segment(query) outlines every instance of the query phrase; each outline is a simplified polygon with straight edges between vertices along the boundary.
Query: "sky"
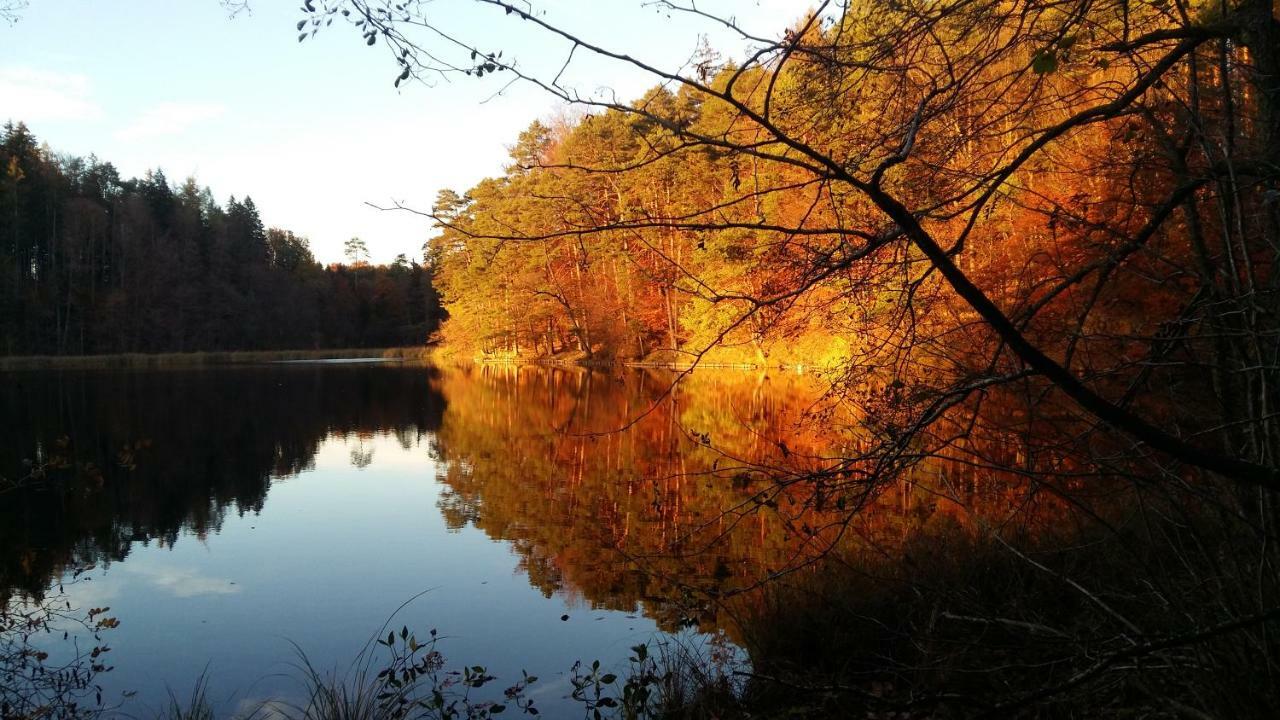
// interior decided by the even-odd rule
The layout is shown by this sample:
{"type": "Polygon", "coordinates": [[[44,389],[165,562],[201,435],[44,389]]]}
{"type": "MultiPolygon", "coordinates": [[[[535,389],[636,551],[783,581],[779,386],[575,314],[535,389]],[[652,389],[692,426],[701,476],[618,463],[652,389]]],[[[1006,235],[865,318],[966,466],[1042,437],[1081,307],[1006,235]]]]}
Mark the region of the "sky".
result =
{"type": "MultiPolygon", "coordinates": [[[[317,260],[342,261],[342,244],[353,235],[366,240],[373,262],[388,262],[401,253],[417,258],[431,230],[429,220],[409,213],[380,211],[366,205],[399,203],[426,210],[443,187],[463,191],[485,177],[500,173],[516,135],[533,121],[565,112],[551,96],[527,84],[504,89],[508,75],[393,85],[398,69],[384,46],[368,47],[355,29],[335,26],[300,44],[295,27],[302,16],[297,0],[251,0],[250,11],[231,16],[218,0],[30,0],[16,25],[0,24],[0,120],[22,121],[55,151],[113,162],[126,177],[159,167],[175,185],[192,175],[224,204],[230,195],[252,197],[267,225],[285,228],[309,238],[317,260]]],[[[748,46],[721,27],[686,14],[662,12],[645,0],[535,0],[545,19],[606,47],[622,50],[661,68],[679,68],[704,37],[727,58],[743,57],[748,46]]],[[[564,63],[569,46],[515,18],[467,0],[438,0],[427,5],[439,23],[461,36],[476,38],[530,70],[554,73],[564,63]]],[[[700,0],[697,7],[730,16],[753,35],[777,37],[810,7],[805,0],[700,0]]],[[[583,94],[609,92],[630,100],[657,82],[634,68],[593,58],[579,50],[563,79],[583,94]]]]}

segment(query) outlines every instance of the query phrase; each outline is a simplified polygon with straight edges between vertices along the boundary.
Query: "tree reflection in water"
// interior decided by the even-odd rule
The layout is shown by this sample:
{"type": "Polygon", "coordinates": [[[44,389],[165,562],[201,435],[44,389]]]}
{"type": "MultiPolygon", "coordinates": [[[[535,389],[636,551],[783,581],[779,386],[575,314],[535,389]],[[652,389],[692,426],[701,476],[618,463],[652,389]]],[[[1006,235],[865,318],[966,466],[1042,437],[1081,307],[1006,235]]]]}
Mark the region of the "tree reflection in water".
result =
{"type": "MultiPolygon", "coordinates": [[[[125,560],[134,543],[175,544],[185,532],[200,537],[217,531],[227,513],[260,512],[273,479],[303,472],[326,436],[395,432],[403,443],[429,436],[446,490],[438,508],[452,528],[470,524],[516,548],[530,583],[547,595],[560,591],[578,595],[596,607],[650,612],[669,629],[694,621],[710,628],[719,622],[710,600],[731,594],[827,550],[848,531],[848,509],[873,504],[875,510],[857,514],[857,535],[864,540],[899,540],[937,513],[957,513],[934,492],[921,491],[914,480],[946,470],[936,464],[865,497],[831,496],[809,483],[777,484],[778,478],[804,478],[865,442],[851,423],[833,421],[814,380],[789,373],[696,372],[678,382],[670,372],[476,366],[441,370],[422,367],[299,367],[129,373],[15,373],[0,394],[0,468],[11,475],[52,448],[67,444],[74,466],[55,473],[57,482],[9,494],[0,505],[0,588],[39,596],[65,569],[125,560]],[[689,616],[694,605],[708,615],[689,616]]],[[[357,442],[350,453],[357,468],[375,462],[371,447],[357,442]]],[[[1026,502],[1025,496],[1007,491],[992,501],[1004,507],[1026,502]]]]}
{"type": "Polygon", "coordinates": [[[421,441],[430,448],[442,488],[437,507],[450,529],[472,526],[515,550],[520,569],[542,594],[570,596],[594,608],[645,613],[667,631],[692,626],[750,644],[773,606],[753,590],[770,578],[822,578],[807,562],[825,553],[866,574],[885,576],[924,541],[935,547],[972,547],[973,529],[999,522],[1028,538],[1049,537],[1063,547],[1073,528],[1058,522],[1068,501],[1050,480],[1030,485],[1010,469],[1029,462],[1052,464],[1063,487],[1073,482],[1069,501],[1101,517],[1115,503],[1111,486],[1072,476],[1072,448],[1055,439],[1052,453],[1022,436],[1016,404],[991,414],[996,420],[968,427],[963,454],[947,443],[910,448],[889,472],[848,461],[869,452],[885,433],[823,397],[818,381],[792,373],[697,371],[679,381],[667,371],[477,366],[459,368],[294,366],[135,373],[13,373],[0,390],[0,474],[15,478],[27,461],[61,452],[71,459],[45,482],[0,497],[0,587],[5,595],[39,596],[63,575],[85,566],[126,561],[135,543],[168,545],[218,532],[228,515],[261,512],[273,481],[305,472],[325,438],[352,438],[351,463],[360,468],[379,462],[366,438],[389,433],[406,449],[421,441]]]}

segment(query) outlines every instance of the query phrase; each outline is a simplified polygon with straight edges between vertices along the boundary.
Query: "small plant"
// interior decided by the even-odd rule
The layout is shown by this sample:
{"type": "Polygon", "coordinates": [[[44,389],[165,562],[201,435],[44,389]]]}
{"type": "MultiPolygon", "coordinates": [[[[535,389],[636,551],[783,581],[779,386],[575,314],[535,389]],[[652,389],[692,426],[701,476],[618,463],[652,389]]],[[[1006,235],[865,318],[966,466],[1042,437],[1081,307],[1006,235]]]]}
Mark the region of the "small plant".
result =
{"type": "MultiPolygon", "coordinates": [[[[515,683],[505,689],[499,699],[477,698],[478,691],[497,679],[481,665],[449,670],[445,658],[438,648],[442,638],[434,628],[422,642],[405,626],[399,632],[389,631],[385,637],[377,636],[357,657],[346,676],[321,673],[301,654],[300,668],[307,699],[298,705],[275,701],[264,703],[255,714],[270,714],[290,720],[486,720],[513,710],[532,716],[540,714],[532,700],[525,695],[527,688],[538,679],[526,673],[515,683]]],[[[205,720],[183,716],[179,720],[205,720]]]]}
{"type": "Polygon", "coordinates": [[[618,675],[600,670],[600,660],[592,661],[590,670],[584,670],[580,661],[574,664],[570,681],[573,686],[572,699],[582,703],[593,720],[601,720],[606,716],[619,715],[627,720],[638,720],[642,717],[660,717],[660,699],[672,676],[671,671],[660,671],[657,660],[649,654],[649,646],[638,644],[631,648],[631,666],[621,684],[618,675]]]}
{"type": "Polygon", "coordinates": [[[376,696],[384,712],[380,717],[396,720],[427,718],[443,720],[485,720],[513,708],[532,716],[540,714],[532,700],[525,696],[525,690],[538,679],[526,673],[514,684],[505,689],[501,700],[476,700],[471,693],[497,679],[482,666],[464,667],[460,670],[445,670],[445,658],[436,647],[441,637],[433,628],[424,644],[404,626],[398,634],[392,632],[376,642],[389,650],[389,660],[376,677],[382,683],[376,696]]]}
{"type": "Polygon", "coordinates": [[[716,638],[705,644],[699,640],[688,644],[678,636],[655,642],[653,650],[646,643],[632,646],[628,667],[615,672],[603,669],[599,661],[593,661],[588,667],[576,662],[571,671],[572,698],[583,706],[588,719],[617,718],[621,720],[695,720],[705,718],[727,719],[746,715],[742,701],[742,684],[733,680],[740,660],[716,638]]]}
{"type": "MultiPolygon", "coordinates": [[[[84,720],[96,717],[111,709],[104,699],[98,676],[113,669],[105,660],[110,648],[102,639],[103,633],[118,626],[120,621],[108,615],[109,608],[94,608],[82,613],[72,607],[66,597],[64,584],[42,598],[0,598],[0,718],[40,718],[44,720],[84,720]],[[80,643],[86,636],[90,640],[87,649],[80,643]]],[[[73,571],[67,584],[78,582],[91,567],[73,571]]]]}

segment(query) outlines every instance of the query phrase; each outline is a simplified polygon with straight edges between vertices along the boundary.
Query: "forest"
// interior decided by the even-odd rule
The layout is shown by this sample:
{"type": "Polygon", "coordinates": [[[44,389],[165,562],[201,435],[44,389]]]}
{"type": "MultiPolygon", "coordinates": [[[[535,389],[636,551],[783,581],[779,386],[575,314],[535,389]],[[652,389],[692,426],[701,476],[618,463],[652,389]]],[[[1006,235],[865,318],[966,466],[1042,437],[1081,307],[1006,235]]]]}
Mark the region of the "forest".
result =
{"type": "MultiPolygon", "coordinates": [[[[303,48],[340,31],[387,55],[387,84],[449,80],[533,85],[561,108],[515,137],[505,169],[467,189],[442,190],[432,208],[394,206],[435,226],[422,262],[367,268],[353,243],[350,265],[321,268],[287,231],[264,230],[249,199],[219,207],[193,181],[176,190],[160,174],[125,182],[97,161],[57,160],[18,125],[5,131],[3,307],[7,352],[101,352],[437,341],[445,354],[481,363],[432,375],[431,417],[403,425],[431,428],[442,514],[452,530],[474,527],[511,545],[524,573],[547,596],[570,587],[603,608],[649,607],[665,627],[727,627],[751,662],[737,679],[680,686],[658,714],[643,700],[631,717],[1273,717],[1280,699],[1280,267],[1280,8],[1270,0],[819,0],[788,27],[763,35],[687,0],[646,3],[678,21],[713,25],[751,48],[730,59],[705,44],[679,67],[659,67],[621,49],[623,37],[579,34],[528,0],[306,0],[295,26],[303,48]],[[645,75],[650,88],[629,100],[568,85],[569,68],[591,63],[645,75]],[[551,69],[491,46],[505,36],[438,9],[475,6],[540,42],[551,69]],[[813,382],[776,402],[714,378],[714,364],[758,366],[760,377],[813,382]],[[615,368],[634,361],[673,367],[668,375],[615,368]],[[594,368],[516,368],[526,361],[588,365],[594,368]]],[[[288,452],[261,446],[243,502],[252,506],[272,459],[305,458],[309,425],[288,452]]],[[[391,720],[437,718],[427,700],[379,708],[391,720]]],[[[672,667],[662,682],[700,676],[697,662],[672,667]]],[[[398,701],[408,693],[394,674],[377,688],[398,701]]],[[[65,540],[40,572],[71,561],[65,540]]],[[[179,523],[202,527],[203,499],[179,523]]],[[[14,566],[12,584],[39,584],[14,566]]]]}
{"type": "Polygon", "coordinates": [[[24,124],[9,122],[0,137],[0,265],[0,355],[60,355],[405,346],[424,344],[441,317],[429,268],[402,256],[389,266],[371,265],[363,240],[348,241],[348,263],[322,266],[313,256],[306,239],[280,228],[265,228],[251,197],[229,198],[224,207],[191,177],[175,187],[159,169],[142,178],[124,179],[112,164],[95,158],[62,157],[40,142],[24,124]]]}
{"type": "Polygon", "coordinates": [[[902,244],[905,228],[880,225],[876,203],[789,144],[797,142],[866,172],[874,186],[901,199],[940,238],[956,267],[1029,338],[1079,357],[1120,358],[1139,344],[1191,325],[1216,296],[1255,292],[1272,297],[1269,238],[1277,220],[1270,164],[1275,155],[1267,95],[1251,88],[1250,50],[1239,43],[1170,47],[1168,28],[1141,33],[1164,22],[1164,14],[1054,19],[1055,10],[1035,4],[987,5],[921,19],[905,8],[887,24],[912,36],[893,39],[874,27],[880,16],[847,10],[839,23],[825,26],[815,17],[789,31],[783,62],[742,67],[707,52],[698,65],[704,83],[665,81],[627,105],[582,103],[553,121],[535,121],[513,143],[508,171],[462,192],[443,190],[429,213],[440,229],[429,258],[450,316],[441,333],[449,347],[468,355],[729,361],[758,364],[885,365],[885,353],[927,355],[951,365],[945,349],[927,345],[968,335],[980,356],[988,355],[965,298],[947,296],[944,277],[922,251],[902,244]],[[1011,27],[969,40],[963,36],[983,20],[1012,22],[1020,12],[1037,14],[1021,36],[1011,27]],[[916,42],[917,67],[873,67],[916,42]]]}
{"type": "MultiPolygon", "coordinates": [[[[801,366],[826,384],[803,425],[858,440],[828,452],[779,451],[789,462],[756,461],[768,485],[721,519],[838,511],[819,525],[800,520],[788,530],[809,537],[826,570],[808,582],[767,581],[778,597],[773,639],[752,646],[752,661],[779,671],[751,687],[788,698],[840,698],[824,710],[932,716],[1106,716],[1246,717],[1276,706],[1280,685],[1257,669],[1274,661],[1280,605],[1275,550],[1280,354],[1280,10],[1267,0],[820,2],[780,33],[761,33],[698,3],[662,0],[653,5],[675,21],[721,28],[753,49],[730,59],[705,45],[678,68],[650,64],[618,35],[581,32],[529,2],[478,0],[562,62],[545,67],[502,54],[489,38],[417,3],[319,0],[301,11],[299,42],[346,28],[386,51],[397,82],[446,76],[535,86],[567,108],[517,137],[505,172],[415,210],[437,223],[429,258],[448,318],[439,331],[446,349],[480,359],[642,360],[697,369],[716,363],[801,366]],[[911,570],[896,577],[868,572],[842,556],[879,498],[938,463],[947,468],[932,491],[958,507],[970,540],[872,546],[911,570]],[[646,75],[653,87],[631,100],[576,87],[563,78],[589,62],[646,75]],[[966,488],[998,485],[1004,477],[1021,482],[1029,511],[986,518],[966,488]],[[1067,512],[1042,525],[1031,499],[1061,500],[1067,512]]],[[[684,432],[731,463],[745,458],[720,436],[686,424],[684,432]]],[[[734,474],[713,467],[707,475],[732,483],[734,474]]]]}
{"type": "MultiPolygon", "coordinates": [[[[945,4],[937,9],[825,4],[740,65],[705,49],[685,75],[641,66],[662,83],[631,103],[585,99],[549,84],[575,110],[553,127],[534,122],[516,141],[508,171],[461,194],[445,190],[429,214],[440,228],[429,258],[449,318],[440,331],[446,345],[481,354],[649,357],[658,349],[686,362],[734,350],[762,362],[781,356],[822,368],[855,400],[880,393],[907,427],[919,429],[989,388],[1025,388],[1044,409],[1061,399],[1128,436],[1191,465],[1273,488],[1277,473],[1265,466],[1277,428],[1272,419],[1276,358],[1277,153],[1280,121],[1271,66],[1279,24],[1269,3],[1243,3],[1236,9],[1084,2],[1076,12],[1035,1],[945,4]]],[[[422,54],[409,33],[416,24],[389,13],[380,21],[358,18],[397,52],[406,73],[448,70],[450,60],[422,54]]],[[[529,15],[521,20],[605,59],[638,64],[529,15]]],[[[473,50],[474,74],[522,71],[473,50]]],[[[330,2],[312,13],[318,24],[344,4],[330,2]]]]}

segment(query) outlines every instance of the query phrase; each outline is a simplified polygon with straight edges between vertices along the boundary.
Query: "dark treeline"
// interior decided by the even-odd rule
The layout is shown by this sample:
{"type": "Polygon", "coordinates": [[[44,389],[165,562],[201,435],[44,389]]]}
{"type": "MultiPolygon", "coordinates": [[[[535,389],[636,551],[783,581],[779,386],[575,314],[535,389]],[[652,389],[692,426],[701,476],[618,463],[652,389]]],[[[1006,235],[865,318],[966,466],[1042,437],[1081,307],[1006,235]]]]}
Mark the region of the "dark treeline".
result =
{"type": "Polygon", "coordinates": [[[175,188],[158,169],[143,178],[125,179],[108,161],[55,155],[22,124],[8,123],[0,137],[0,355],[78,354],[394,346],[423,343],[438,323],[440,311],[429,268],[401,256],[392,265],[370,266],[357,239],[347,243],[351,263],[322,267],[312,255],[307,240],[286,230],[264,227],[252,198],[230,198],[224,207],[191,178],[175,188]]]}

